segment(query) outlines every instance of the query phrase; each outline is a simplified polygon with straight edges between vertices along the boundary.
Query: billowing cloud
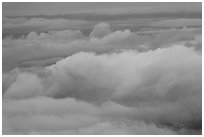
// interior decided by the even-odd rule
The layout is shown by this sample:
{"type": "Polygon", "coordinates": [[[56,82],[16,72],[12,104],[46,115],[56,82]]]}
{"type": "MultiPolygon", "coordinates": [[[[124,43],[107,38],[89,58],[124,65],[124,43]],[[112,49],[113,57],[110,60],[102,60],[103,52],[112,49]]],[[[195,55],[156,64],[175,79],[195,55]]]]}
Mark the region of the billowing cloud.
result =
{"type": "MultiPolygon", "coordinates": [[[[202,61],[201,53],[196,51],[194,47],[187,47],[180,44],[154,50],[150,50],[145,52],[139,52],[135,50],[127,50],[116,53],[105,53],[100,55],[90,52],[81,52],[65,58],[52,65],[41,68],[37,71],[18,69],[4,74],[3,81],[4,86],[3,103],[3,112],[4,134],[185,134],[196,133],[200,134],[201,130],[202,110],[202,70],[202,61]]],[[[102,38],[103,39],[111,34],[102,38]]]]}
{"type": "Polygon", "coordinates": [[[158,48],[159,47],[167,47],[173,43],[184,42],[186,46],[197,47],[197,50],[201,50],[201,41],[195,42],[192,41],[197,41],[201,33],[200,29],[187,28],[181,29],[172,29],[164,31],[154,31],[150,32],[146,31],[143,31],[143,34],[139,34],[139,32],[134,32],[128,29],[123,30],[119,30],[113,31],[107,23],[102,23],[95,26],[90,34],[90,37],[83,35],[80,30],[73,30],[53,31],[37,33],[38,32],[31,32],[26,36],[17,39],[9,37],[3,39],[3,71],[7,71],[19,66],[26,66],[23,64],[33,64],[38,65],[37,62],[43,66],[47,64],[51,64],[56,58],[60,58],[73,55],[74,54],[81,51],[90,51],[99,54],[106,52],[114,52],[120,50],[132,49],[140,51],[146,51],[158,48]],[[46,63],[41,63],[43,59],[46,63]],[[100,34],[102,36],[96,36],[100,34]],[[92,36],[94,32],[94,36],[92,36]]]}
{"type": "Polygon", "coordinates": [[[96,25],[95,25],[92,31],[89,36],[90,37],[102,38],[103,37],[111,33],[111,30],[109,24],[105,23],[100,23],[96,25]]]}
{"type": "Polygon", "coordinates": [[[202,134],[202,18],[202,3],[103,3],[4,3],[2,19],[2,133],[6,135],[10,134],[29,135],[41,134],[46,135],[144,135],[149,135],[202,134]]]}

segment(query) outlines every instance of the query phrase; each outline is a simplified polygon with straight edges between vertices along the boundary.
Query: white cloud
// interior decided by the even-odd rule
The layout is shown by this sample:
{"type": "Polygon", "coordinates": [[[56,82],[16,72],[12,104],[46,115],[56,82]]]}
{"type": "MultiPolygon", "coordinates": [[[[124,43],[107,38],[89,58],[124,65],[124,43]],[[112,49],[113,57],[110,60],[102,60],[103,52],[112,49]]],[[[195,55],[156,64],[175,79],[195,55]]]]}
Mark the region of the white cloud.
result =
{"type": "Polygon", "coordinates": [[[101,38],[111,33],[112,32],[110,28],[109,24],[105,23],[100,23],[96,25],[95,25],[89,36],[90,38],[94,37],[99,38],[101,38]]]}
{"type": "Polygon", "coordinates": [[[80,30],[72,30],[54,31],[50,31],[47,33],[41,32],[43,33],[30,32],[26,37],[15,39],[9,37],[4,39],[3,40],[3,71],[7,71],[21,65],[25,62],[32,62],[38,60],[50,60],[53,58],[59,58],[72,55],[80,51],[90,51],[98,53],[110,52],[114,52],[120,50],[128,49],[132,49],[140,51],[145,51],[158,48],[159,47],[167,47],[173,43],[181,42],[186,42],[186,46],[190,46],[197,47],[197,51],[201,49],[201,42],[191,42],[199,35],[201,35],[201,31],[198,29],[177,29],[172,30],[157,32],[159,31],[154,31],[152,36],[148,33],[144,35],[140,35],[127,29],[125,30],[119,30],[111,32],[108,24],[102,23],[95,26],[101,26],[106,28],[103,34],[103,38],[93,37],[89,38],[89,37],[83,35],[80,30]]]}
{"type": "Polygon", "coordinates": [[[134,50],[130,50],[117,53],[97,55],[93,53],[88,53],[82,52],[66,58],[59,61],[55,64],[44,68],[41,72],[31,72],[18,71],[16,75],[16,80],[10,82],[9,86],[3,96],[3,115],[7,117],[4,122],[8,125],[13,132],[21,132],[28,134],[31,132],[48,134],[56,128],[56,133],[66,133],[67,127],[70,134],[102,134],[103,129],[105,134],[170,134],[179,133],[180,129],[188,129],[201,121],[202,99],[201,95],[202,91],[201,80],[202,69],[201,60],[201,54],[193,48],[178,45],[166,48],[140,53],[134,50]],[[146,124],[137,126],[139,121],[146,122],[146,124]],[[43,97],[39,99],[39,96],[53,97],[57,99],[43,97]],[[20,127],[18,123],[21,121],[25,121],[20,127]],[[51,119],[54,121],[47,122],[43,122],[51,119]],[[171,127],[177,128],[172,132],[171,127]],[[79,124],[78,118],[83,122],[79,124]],[[164,129],[157,126],[158,125],[164,127],[164,129]],[[78,102],[70,98],[75,98],[78,102]],[[114,130],[109,130],[110,126],[114,130]],[[112,124],[116,122],[120,124],[112,124]],[[97,123],[97,126],[92,125],[97,123]],[[130,122],[135,121],[135,123],[130,122]]]}
{"type": "MultiPolygon", "coordinates": [[[[3,101],[3,133],[6,134],[192,134],[200,133],[202,117],[202,88],[201,84],[202,80],[202,55],[201,51],[202,45],[201,30],[187,28],[148,32],[143,35],[138,34],[127,29],[113,31],[107,23],[100,23],[94,27],[89,37],[82,34],[80,30],[49,31],[45,33],[30,32],[27,36],[17,39],[9,37],[3,39],[3,75],[2,79],[3,101]]],[[[16,24],[21,24],[27,22],[27,19],[15,19],[7,21],[16,24]]],[[[8,22],[4,20],[4,25],[8,22]]]]}
{"type": "Polygon", "coordinates": [[[132,36],[137,38],[137,35],[135,35],[127,29],[128,30],[120,31],[116,31],[107,35],[103,36],[105,37],[100,38],[94,37],[90,39],[90,42],[96,44],[100,44],[115,43],[119,43],[125,39],[127,39],[127,38],[132,36]]]}

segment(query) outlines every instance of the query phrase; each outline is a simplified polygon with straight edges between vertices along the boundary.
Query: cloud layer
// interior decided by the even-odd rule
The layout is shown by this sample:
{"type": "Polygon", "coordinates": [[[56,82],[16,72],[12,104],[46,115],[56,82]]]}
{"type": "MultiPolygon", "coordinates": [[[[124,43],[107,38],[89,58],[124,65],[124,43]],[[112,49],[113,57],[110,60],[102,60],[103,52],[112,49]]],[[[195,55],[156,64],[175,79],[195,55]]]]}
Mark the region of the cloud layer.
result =
{"type": "Polygon", "coordinates": [[[150,25],[152,26],[167,27],[181,27],[196,26],[202,26],[202,19],[190,19],[181,18],[177,19],[163,20],[162,20],[154,23],[150,25]]]}
{"type": "Polygon", "coordinates": [[[33,134],[54,135],[68,134],[77,135],[153,135],[202,134],[202,12],[202,3],[105,3],[4,3],[2,18],[2,130],[3,134],[35,135],[33,134]]]}
{"type": "MultiPolygon", "coordinates": [[[[34,64],[31,62],[40,62],[44,66],[50,62],[58,58],[69,56],[82,51],[87,52],[87,51],[94,52],[98,54],[109,52],[113,52],[123,50],[131,49],[140,51],[144,51],[153,50],[159,47],[167,47],[172,45],[172,43],[184,43],[185,46],[192,47],[196,47],[196,49],[201,51],[201,30],[198,28],[171,29],[157,31],[151,31],[133,32],[128,29],[123,30],[119,30],[113,31],[109,25],[105,23],[98,23],[93,29],[88,36],[83,35],[80,30],[73,30],[53,31],[37,33],[38,32],[31,32],[26,36],[17,39],[10,37],[4,38],[3,41],[3,71],[7,71],[19,66],[24,66],[24,64],[34,64]]],[[[37,66],[39,64],[35,63],[37,66]]]]}
{"type": "Polygon", "coordinates": [[[65,58],[52,65],[36,69],[24,69],[18,68],[10,72],[3,75],[3,84],[4,88],[3,101],[3,130],[4,134],[201,134],[202,107],[201,62],[201,53],[196,51],[194,47],[186,47],[181,44],[144,52],[140,52],[133,50],[127,50],[116,53],[109,53],[98,55],[91,52],[81,52],[65,58]]]}
{"type": "Polygon", "coordinates": [[[4,33],[8,33],[7,32],[16,30],[19,31],[23,31],[23,30],[28,32],[37,30],[41,32],[42,31],[57,30],[71,28],[79,28],[83,26],[88,24],[88,22],[83,20],[70,20],[62,18],[56,19],[37,18],[23,18],[25,17],[13,18],[3,17],[3,29],[4,33]]]}

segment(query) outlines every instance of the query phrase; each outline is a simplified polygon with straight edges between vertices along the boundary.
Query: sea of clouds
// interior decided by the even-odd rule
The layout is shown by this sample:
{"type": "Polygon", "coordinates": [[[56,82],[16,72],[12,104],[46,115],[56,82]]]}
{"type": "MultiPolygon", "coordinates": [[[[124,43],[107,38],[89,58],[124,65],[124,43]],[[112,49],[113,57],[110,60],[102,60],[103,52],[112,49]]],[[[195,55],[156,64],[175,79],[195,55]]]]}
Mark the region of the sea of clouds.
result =
{"type": "MultiPolygon", "coordinates": [[[[143,31],[141,35],[128,29],[122,30],[114,30],[108,23],[100,23],[95,25],[89,36],[85,36],[80,30],[56,30],[38,33],[34,31],[25,36],[18,38],[14,38],[10,36],[4,38],[2,51],[3,71],[2,77],[3,105],[2,117],[3,123],[3,134],[201,134],[202,126],[202,39],[200,28],[174,28],[157,31],[143,31]]],[[[6,27],[11,27],[13,23],[25,22],[22,18],[21,20],[12,20],[12,23],[3,26],[6,27]]],[[[25,21],[29,24],[38,21],[33,19],[32,22],[25,21]]],[[[70,25],[74,24],[73,20],[70,25]]]]}

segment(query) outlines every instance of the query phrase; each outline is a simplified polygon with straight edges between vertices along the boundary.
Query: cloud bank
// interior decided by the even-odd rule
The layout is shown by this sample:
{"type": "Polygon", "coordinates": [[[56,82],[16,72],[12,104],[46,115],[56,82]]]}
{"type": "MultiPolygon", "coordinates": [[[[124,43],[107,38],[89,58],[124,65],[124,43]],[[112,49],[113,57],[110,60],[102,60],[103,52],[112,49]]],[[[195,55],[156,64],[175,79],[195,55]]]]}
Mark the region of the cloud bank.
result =
{"type": "Polygon", "coordinates": [[[158,21],[154,23],[151,24],[151,26],[155,26],[166,27],[181,27],[196,26],[202,26],[202,19],[194,19],[182,18],[184,19],[180,18],[178,19],[174,19],[164,20],[158,21]]]}
{"type": "Polygon", "coordinates": [[[3,39],[3,51],[2,55],[3,61],[3,71],[8,71],[20,66],[26,66],[23,64],[33,64],[34,61],[36,66],[39,61],[40,66],[44,66],[51,64],[56,58],[63,58],[77,53],[82,51],[87,52],[94,52],[98,54],[110,52],[116,52],[122,50],[135,50],[143,52],[156,49],[160,47],[166,47],[170,46],[174,43],[181,43],[189,47],[196,47],[196,51],[197,50],[201,51],[202,44],[201,37],[201,29],[197,28],[169,29],[161,31],[150,31],[134,32],[128,29],[122,30],[114,30],[106,23],[98,23],[93,29],[90,33],[89,36],[85,36],[80,30],[73,30],[51,31],[38,33],[36,32],[31,32],[26,36],[18,38],[7,37],[3,39]]]}
{"type": "MultiPolygon", "coordinates": [[[[202,118],[202,79],[201,75],[202,61],[201,53],[193,47],[188,47],[183,43],[141,52],[132,49],[115,52],[99,54],[91,52],[82,52],[76,53],[61,60],[52,65],[40,68],[29,69],[17,68],[3,74],[3,134],[201,134],[202,118]]],[[[115,35],[120,32],[115,32],[100,39],[104,39],[114,34],[115,35]]],[[[131,34],[131,32],[123,31],[124,34],[131,34]]]]}
{"type": "Polygon", "coordinates": [[[36,31],[39,32],[55,30],[71,29],[75,29],[80,28],[89,24],[88,21],[82,20],[71,20],[64,18],[55,19],[39,18],[29,18],[21,17],[13,18],[3,17],[2,20],[2,26],[3,34],[26,34],[32,31],[36,31]]]}
{"type": "Polygon", "coordinates": [[[191,135],[202,134],[202,12],[202,3],[141,3],[18,3],[4,3],[2,5],[3,10],[2,17],[2,134],[7,135],[123,135],[191,135]]]}
{"type": "Polygon", "coordinates": [[[109,135],[151,135],[202,134],[202,37],[202,8],[201,3],[50,3],[3,3],[2,27],[2,134],[29,134],[57,135],[61,134],[84,135],[100,134],[109,135]]]}

